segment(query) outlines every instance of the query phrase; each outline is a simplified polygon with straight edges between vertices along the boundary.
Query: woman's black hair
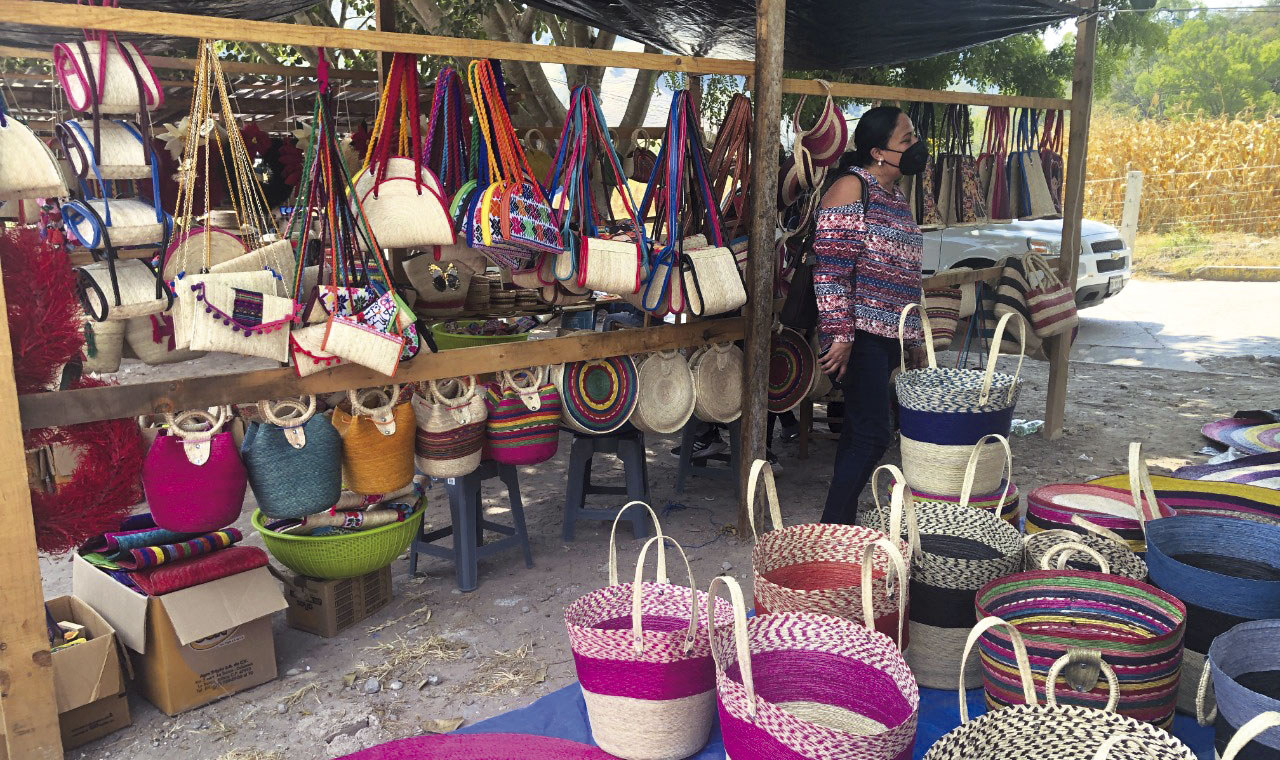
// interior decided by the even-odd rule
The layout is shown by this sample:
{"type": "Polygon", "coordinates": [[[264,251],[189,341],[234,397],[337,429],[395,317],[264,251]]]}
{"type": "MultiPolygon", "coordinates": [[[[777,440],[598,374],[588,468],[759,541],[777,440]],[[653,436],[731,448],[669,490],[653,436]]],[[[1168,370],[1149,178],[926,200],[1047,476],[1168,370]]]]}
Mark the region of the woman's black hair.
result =
{"type": "Polygon", "coordinates": [[[875,160],[871,154],[871,149],[887,147],[903,110],[895,106],[877,106],[863,113],[855,128],[853,137],[854,149],[847,152],[841,158],[837,175],[842,175],[852,166],[867,167],[875,160]]]}

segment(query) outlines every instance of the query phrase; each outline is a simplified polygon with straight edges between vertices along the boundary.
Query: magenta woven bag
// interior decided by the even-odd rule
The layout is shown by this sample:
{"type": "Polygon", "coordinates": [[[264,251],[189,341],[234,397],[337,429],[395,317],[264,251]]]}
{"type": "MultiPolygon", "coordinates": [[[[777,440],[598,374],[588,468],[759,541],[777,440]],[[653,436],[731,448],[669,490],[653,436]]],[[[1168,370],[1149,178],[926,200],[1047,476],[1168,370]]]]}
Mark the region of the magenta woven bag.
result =
{"type": "Polygon", "coordinates": [[[170,434],[156,438],[143,464],[142,479],[146,497],[156,526],[170,531],[200,533],[218,530],[235,522],[240,514],[247,487],[247,475],[230,432],[219,432],[231,417],[229,407],[219,407],[217,416],[199,410],[166,416],[170,434]]]}
{"type": "Polygon", "coordinates": [[[545,366],[532,369],[499,373],[500,380],[490,385],[484,396],[487,411],[485,448],[488,456],[499,463],[521,466],[541,463],[554,457],[558,449],[559,425],[562,408],[559,392],[548,379],[545,366]]]}

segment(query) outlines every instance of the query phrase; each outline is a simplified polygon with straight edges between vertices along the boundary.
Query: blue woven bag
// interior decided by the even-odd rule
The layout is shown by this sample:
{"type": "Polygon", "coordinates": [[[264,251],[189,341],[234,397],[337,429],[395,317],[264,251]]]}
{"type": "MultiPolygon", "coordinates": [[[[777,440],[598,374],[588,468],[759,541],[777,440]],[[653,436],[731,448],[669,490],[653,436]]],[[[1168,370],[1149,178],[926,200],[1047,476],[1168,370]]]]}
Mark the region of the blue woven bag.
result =
{"type": "MultiPolygon", "coordinates": [[[[1209,666],[1200,682],[1197,703],[1197,718],[1202,725],[1214,724],[1215,748],[1219,756],[1223,755],[1227,744],[1242,726],[1260,714],[1270,711],[1280,711],[1280,619],[1244,622],[1216,638],[1209,650],[1209,666]],[[1212,707],[1207,693],[1211,674],[1216,707],[1212,707]]],[[[1254,758],[1280,759],[1280,729],[1271,729],[1255,739],[1256,744],[1240,753],[1242,760],[1254,758]]]]}
{"type": "Polygon", "coordinates": [[[341,437],[326,415],[315,415],[316,401],[312,395],[305,406],[297,400],[289,399],[277,402],[260,402],[259,409],[268,422],[254,422],[248,428],[241,449],[242,460],[248,472],[249,484],[263,514],[275,519],[299,518],[328,509],[337,503],[341,494],[341,437]],[[283,409],[291,409],[294,413],[285,419],[277,416],[283,409]]]}

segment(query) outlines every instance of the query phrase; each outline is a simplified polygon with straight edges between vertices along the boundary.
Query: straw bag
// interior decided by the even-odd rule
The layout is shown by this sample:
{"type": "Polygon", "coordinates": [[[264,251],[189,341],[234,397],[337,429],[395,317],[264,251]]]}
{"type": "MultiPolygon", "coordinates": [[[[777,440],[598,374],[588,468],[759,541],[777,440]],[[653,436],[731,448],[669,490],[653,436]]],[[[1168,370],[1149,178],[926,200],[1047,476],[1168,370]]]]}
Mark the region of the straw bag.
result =
{"type": "Polygon", "coordinates": [[[216,415],[198,410],[165,416],[170,434],[157,437],[144,460],[142,480],[147,502],[156,527],[180,533],[202,533],[218,530],[235,522],[240,513],[247,486],[247,477],[231,432],[220,432],[231,418],[230,408],[219,406],[216,415]]]}
{"type": "Polygon", "coordinates": [[[176,348],[173,317],[168,312],[132,318],[124,322],[125,340],[135,355],[146,364],[154,366],[179,362],[201,357],[204,352],[176,348]]]}
{"type": "Polygon", "coordinates": [[[120,365],[125,337],[126,321],[113,321],[95,322],[87,319],[83,325],[85,337],[85,360],[82,366],[85,372],[102,374],[116,372],[120,365]]]}
{"type": "Polygon", "coordinates": [[[332,423],[343,439],[342,469],[344,488],[359,494],[384,494],[394,492],[410,484],[414,475],[414,444],[416,427],[414,410],[408,401],[399,402],[400,386],[388,388],[373,388],[348,392],[349,412],[340,406],[332,411],[332,423]]]}
{"type": "Polygon", "coordinates": [[[429,317],[444,317],[464,314],[467,295],[473,276],[484,269],[483,255],[462,246],[454,246],[447,250],[460,249],[467,252],[470,256],[444,259],[438,246],[435,253],[419,252],[404,259],[402,269],[417,293],[415,313],[429,317]]]}
{"type": "Polygon", "coordinates": [[[1074,291],[1062,282],[1055,270],[1038,254],[1028,253],[1021,257],[1029,287],[1025,294],[1025,302],[1030,315],[1032,327],[1037,336],[1043,339],[1070,332],[1078,326],[1079,322],[1074,291]]]}
{"type": "Polygon", "coordinates": [[[698,350],[689,360],[690,370],[694,380],[695,401],[694,414],[701,421],[725,424],[733,422],[741,416],[742,404],[742,377],[744,356],[740,348],[731,343],[711,345],[698,350]]]}
{"type": "Polygon", "coordinates": [[[461,378],[427,382],[421,392],[413,396],[412,403],[417,422],[415,453],[415,464],[420,471],[434,478],[459,478],[472,472],[479,466],[485,439],[487,412],[483,396],[476,391],[476,377],[468,376],[465,380],[461,378]]]}
{"type": "Polygon", "coordinates": [[[192,226],[178,232],[173,238],[165,253],[164,273],[167,282],[195,272],[211,272],[220,267],[219,272],[260,271],[263,267],[245,267],[240,262],[250,251],[243,239],[232,230],[205,224],[200,226],[192,226]],[[223,265],[232,265],[229,269],[223,265]]]}
{"type": "Polygon", "coordinates": [[[591,434],[605,434],[619,429],[631,418],[638,401],[638,383],[635,363],[629,355],[603,359],[569,363],[551,370],[552,380],[560,393],[563,422],[575,431],[591,434]]]}
{"type": "Polygon", "coordinates": [[[1146,522],[1146,560],[1152,583],[1185,603],[1187,611],[1187,646],[1184,661],[1184,680],[1178,696],[1178,709],[1194,714],[1196,688],[1199,683],[1211,641],[1242,621],[1280,618],[1280,565],[1275,548],[1280,545],[1280,527],[1223,517],[1181,516],[1146,522]]]}
{"type": "Polygon", "coordinates": [[[500,381],[490,385],[484,395],[487,412],[485,445],[488,456],[500,463],[521,466],[537,464],[554,457],[558,448],[559,430],[562,409],[559,393],[547,377],[547,368],[541,366],[531,369],[500,373],[500,381]]]}
{"type": "Polygon", "coordinates": [[[197,351],[212,350],[273,359],[282,363],[289,359],[288,327],[298,319],[300,308],[292,299],[279,297],[269,293],[239,288],[208,281],[192,285],[191,293],[197,303],[192,314],[190,348],[197,351]]]}
{"type": "MultiPolygon", "coordinates": [[[[922,315],[921,321],[925,335],[925,345],[930,367],[907,371],[903,358],[895,383],[899,404],[904,409],[920,412],[939,412],[957,414],[978,414],[1009,411],[1015,406],[1020,386],[1018,379],[1024,358],[1020,353],[1017,370],[1012,375],[996,372],[996,364],[1000,354],[997,350],[990,351],[986,370],[939,368],[932,346],[933,340],[927,316],[922,315]]],[[[899,340],[903,356],[906,354],[903,337],[907,317],[911,310],[918,308],[916,304],[908,304],[902,311],[899,322],[899,340]]],[[[1000,320],[992,346],[997,345],[1012,315],[1007,313],[1000,320]]],[[[984,427],[997,425],[994,418],[984,418],[984,427]]],[[[1025,343],[1025,326],[1018,321],[1019,333],[1025,343]]]]}
{"type": "MultiPolygon", "coordinates": [[[[1280,697],[1275,688],[1276,674],[1280,669],[1280,620],[1261,620],[1240,624],[1215,638],[1208,652],[1208,666],[1199,682],[1197,701],[1197,719],[1200,725],[1213,725],[1215,730],[1215,749],[1219,757],[1231,737],[1259,716],[1267,714],[1280,715],[1280,697]],[[1211,682],[1213,695],[1207,694],[1211,682]]],[[[1280,731],[1270,731],[1258,739],[1256,751],[1246,752],[1244,757],[1271,758],[1280,755],[1280,731]]]]}
{"type": "Polygon", "coordinates": [[[1055,206],[1044,171],[1042,159],[1038,151],[1038,116],[1035,109],[1021,109],[1017,120],[1015,132],[1015,149],[1008,158],[1010,197],[1010,214],[1020,219],[1035,219],[1055,216],[1059,212],[1055,206]]]}
{"type": "Polygon", "coordinates": [[[1026,529],[1030,533],[1057,528],[1072,529],[1078,525],[1074,518],[1080,517],[1095,525],[1108,529],[1124,539],[1135,552],[1145,552],[1144,524],[1149,521],[1174,515],[1173,510],[1159,501],[1153,490],[1140,443],[1131,442],[1129,452],[1129,488],[1125,489],[1083,484],[1058,484],[1039,487],[1029,494],[1026,529]]]}
{"type": "MultiPolygon", "coordinates": [[[[1035,653],[1031,663],[1037,689],[1043,694],[1046,674],[1052,662],[1075,647],[1096,650],[1119,677],[1118,713],[1165,728],[1171,723],[1177,696],[1187,609],[1171,595],[1141,582],[1104,573],[1061,570],[1021,572],[989,583],[978,592],[975,605],[979,617],[998,616],[1014,624],[1035,653]]],[[[983,636],[981,643],[987,705],[991,709],[1019,703],[1017,670],[1012,660],[1008,634],[991,631],[983,636]]],[[[1070,673],[1073,689],[1060,697],[1069,704],[1097,707],[1109,701],[1109,690],[1097,682],[1097,671],[1070,673]]]]}
{"type": "Polygon", "coordinates": [[[756,460],[751,468],[748,486],[749,519],[755,543],[752,553],[755,607],[758,614],[805,612],[836,616],[854,621],[869,620],[875,629],[894,638],[904,651],[908,645],[904,634],[910,571],[904,558],[916,552],[917,544],[895,537],[901,534],[904,507],[909,533],[914,534],[913,503],[904,500],[905,485],[900,482],[894,486],[888,534],[867,527],[832,524],[808,524],[783,527],[772,470],[764,460],[756,460]],[[756,487],[762,471],[772,530],[757,536],[753,520],[756,487]]]}
{"type": "MultiPolygon", "coordinates": [[[[194,326],[198,314],[204,315],[204,305],[196,300],[194,289],[208,282],[215,283],[223,288],[243,289],[261,293],[267,292],[272,286],[273,277],[269,271],[261,270],[252,272],[214,274],[186,274],[173,284],[174,302],[173,308],[175,347],[179,349],[190,348],[194,326]]],[[[210,320],[212,312],[208,312],[210,320]]]]}
{"type": "Polygon", "coordinates": [[[924,756],[924,760],[1081,760],[1194,760],[1197,756],[1177,739],[1158,728],[1114,712],[1119,695],[1117,672],[1094,651],[1074,648],[1054,659],[1047,672],[1044,705],[1038,702],[1027,650],[1018,629],[998,617],[984,617],[973,629],[964,648],[963,660],[967,662],[974,643],[992,628],[1003,628],[1009,644],[1002,653],[1002,659],[1008,662],[1014,692],[1021,688],[1023,702],[1012,707],[990,712],[970,721],[963,683],[959,689],[960,726],[942,737],[924,756]],[[1083,670],[1103,675],[1108,694],[1103,710],[1057,703],[1057,683],[1060,676],[1068,676],[1083,670]]]}
{"type": "MultiPolygon", "coordinates": [[[[998,488],[991,493],[971,495],[967,507],[989,511],[1015,527],[1020,528],[1021,509],[1020,509],[1021,499],[1018,486],[1003,478],[998,488]]],[[[917,502],[934,502],[954,506],[960,506],[962,501],[960,496],[949,496],[931,493],[918,489],[910,489],[912,498],[917,502]]]]}
{"type": "Polygon", "coordinates": [[[1010,221],[1012,217],[1009,188],[1009,177],[1006,167],[1008,161],[1009,107],[988,107],[982,151],[978,159],[979,186],[985,195],[987,208],[993,222],[1010,221]]]}
{"type": "MultiPolygon", "coordinates": [[[[931,154],[927,159],[924,169],[916,175],[905,175],[900,178],[898,186],[905,196],[912,212],[913,218],[920,227],[934,227],[942,225],[942,217],[938,209],[936,201],[938,195],[935,183],[935,162],[931,154]]],[[[906,112],[915,126],[917,137],[928,147],[932,137],[935,118],[935,104],[915,102],[909,105],[906,112]]]]}
{"type": "Polygon", "coordinates": [[[959,322],[959,310],[963,296],[960,288],[956,287],[929,289],[924,290],[922,304],[931,326],[932,344],[935,351],[944,351],[952,344],[959,322]]]}
{"type": "MultiPolygon", "coordinates": [[[[707,609],[707,595],[698,590],[683,549],[673,539],[660,533],[646,542],[640,553],[632,584],[612,584],[580,598],[566,609],[565,615],[575,667],[586,704],[593,742],[612,755],[629,760],[678,760],[694,755],[705,746],[715,721],[715,675],[706,622],[698,618],[700,609],[707,609]],[[685,562],[689,587],[667,583],[660,569],[658,583],[642,582],[646,554],[654,543],[670,542],[685,562]]],[[[722,626],[733,620],[727,610],[717,610],[722,626]]],[[[611,538],[611,569],[615,563],[611,538]]]]}
{"type": "Polygon", "coordinates": [[[316,396],[308,396],[305,403],[292,399],[259,402],[258,408],[267,421],[250,423],[241,447],[241,455],[248,474],[248,480],[261,512],[268,517],[278,519],[299,518],[326,510],[336,505],[341,495],[342,440],[328,417],[316,414],[316,396]]]}
{"type": "Polygon", "coordinates": [[[1147,565],[1122,539],[1104,528],[1089,525],[1085,519],[1077,518],[1081,531],[1058,529],[1043,531],[1025,537],[1024,570],[1050,569],[1050,561],[1055,554],[1058,558],[1058,569],[1070,568],[1074,570],[1109,573],[1144,582],[1148,579],[1147,565]],[[1063,546],[1073,547],[1071,552],[1064,551],[1063,546]],[[1082,550],[1075,545],[1081,545],[1090,551],[1082,550]]]}
{"type": "Polygon", "coordinates": [[[695,404],[694,380],[684,356],[676,350],[653,352],[639,362],[637,373],[638,396],[635,409],[630,420],[634,426],[645,432],[663,434],[672,434],[682,429],[692,416],[695,404]]]}
{"type": "Polygon", "coordinates": [[[113,33],[96,32],[96,39],[56,44],[53,51],[53,66],[70,108],[77,112],[114,113],[136,113],[159,108],[163,103],[163,89],[146,59],[131,42],[120,42],[113,33]]]}
{"type": "Polygon", "coordinates": [[[89,180],[91,173],[105,180],[138,179],[150,179],[153,169],[151,162],[154,155],[144,143],[142,135],[136,127],[124,120],[100,120],[96,122],[88,120],[71,120],[60,123],[55,128],[55,135],[77,177],[89,180]]]}
{"type": "Polygon", "coordinates": [[[170,218],[161,208],[158,200],[154,202],[133,198],[91,197],[87,191],[85,200],[71,200],[63,204],[61,211],[68,230],[75,242],[91,250],[111,247],[158,246],[163,244],[171,222],[170,218]]]}
{"type": "Polygon", "coordinates": [[[12,116],[4,100],[0,96],[0,154],[6,158],[0,165],[0,201],[63,197],[68,194],[66,182],[58,166],[56,158],[45,143],[37,137],[27,125],[12,116]]]}
{"type": "Polygon", "coordinates": [[[276,295],[291,295],[291,285],[295,281],[296,257],[291,243],[287,240],[275,240],[267,243],[264,237],[265,244],[244,253],[211,265],[208,270],[213,274],[270,271],[276,281],[276,295]]]}
{"type": "Polygon", "coordinates": [[[1063,158],[1064,138],[1064,112],[1060,110],[1046,112],[1045,128],[1042,134],[1039,149],[1042,167],[1055,208],[1059,214],[1062,210],[1062,192],[1065,176],[1065,167],[1063,158]]]}
{"type": "Polygon", "coordinates": [[[814,349],[798,332],[789,328],[782,327],[773,331],[771,336],[767,396],[769,413],[780,414],[793,409],[805,400],[818,372],[818,364],[814,349]]]}
{"type": "Polygon", "coordinates": [[[168,309],[172,302],[172,298],[152,265],[141,259],[116,259],[112,249],[108,249],[105,259],[75,269],[77,290],[81,304],[87,316],[98,322],[127,320],[159,313],[168,309]]]}
{"type": "Polygon", "coordinates": [[[977,162],[971,154],[970,134],[971,130],[968,105],[951,104],[946,107],[939,141],[942,151],[938,158],[936,187],[938,208],[942,224],[948,226],[985,223],[988,219],[985,196],[980,188],[977,162]]]}
{"type": "Polygon", "coordinates": [[[1000,488],[1002,482],[1007,483],[1012,476],[1011,452],[1006,437],[991,433],[972,446],[948,446],[917,442],[903,435],[899,437],[903,466],[908,484],[915,489],[948,497],[960,496],[963,502],[967,493],[991,494],[1000,488]]]}
{"type": "Polygon", "coordinates": [[[290,357],[296,373],[300,377],[306,377],[343,363],[341,358],[325,351],[320,347],[328,328],[327,324],[320,324],[291,329],[289,336],[289,345],[290,357]]]}
{"type": "Polygon", "coordinates": [[[708,591],[708,627],[715,667],[720,724],[726,755],[737,760],[770,760],[781,758],[824,760],[904,760],[912,755],[919,710],[919,690],[906,663],[891,638],[851,621],[819,614],[791,612],[746,618],[741,589],[732,576],[714,578],[708,591]],[[729,590],[734,620],[733,630],[717,629],[717,590],[722,586],[729,590]]]}

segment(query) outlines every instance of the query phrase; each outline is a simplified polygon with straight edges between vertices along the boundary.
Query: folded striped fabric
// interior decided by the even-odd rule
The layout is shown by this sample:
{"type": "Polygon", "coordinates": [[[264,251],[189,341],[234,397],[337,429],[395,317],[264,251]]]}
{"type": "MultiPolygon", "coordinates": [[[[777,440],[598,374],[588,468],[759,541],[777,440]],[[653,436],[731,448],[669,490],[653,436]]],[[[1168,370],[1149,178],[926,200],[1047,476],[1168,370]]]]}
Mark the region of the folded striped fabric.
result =
{"type": "Polygon", "coordinates": [[[198,556],[186,561],[149,568],[128,574],[130,579],[137,588],[150,596],[161,595],[268,565],[267,554],[261,548],[233,546],[204,556],[198,556]]]}
{"type": "Polygon", "coordinates": [[[87,541],[81,549],[82,554],[89,552],[100,552],[104,554],[110,554],[142,547],[175,543],[198,537],[198,533],[180,533],[163,529],[156,526],[149,512],[128,517],[118,531],[108,532],[87,541]]]}
{"type": "Polygon", "coordinates": [[[176,562],[218,551],[238,542],[243,538],[241,532],[233,527],[209,533],[184,541],[156,546],[148,546],[129,550],[127,554],[122,553],[115,561],[120,569],[133,571],[176,562]]]}

